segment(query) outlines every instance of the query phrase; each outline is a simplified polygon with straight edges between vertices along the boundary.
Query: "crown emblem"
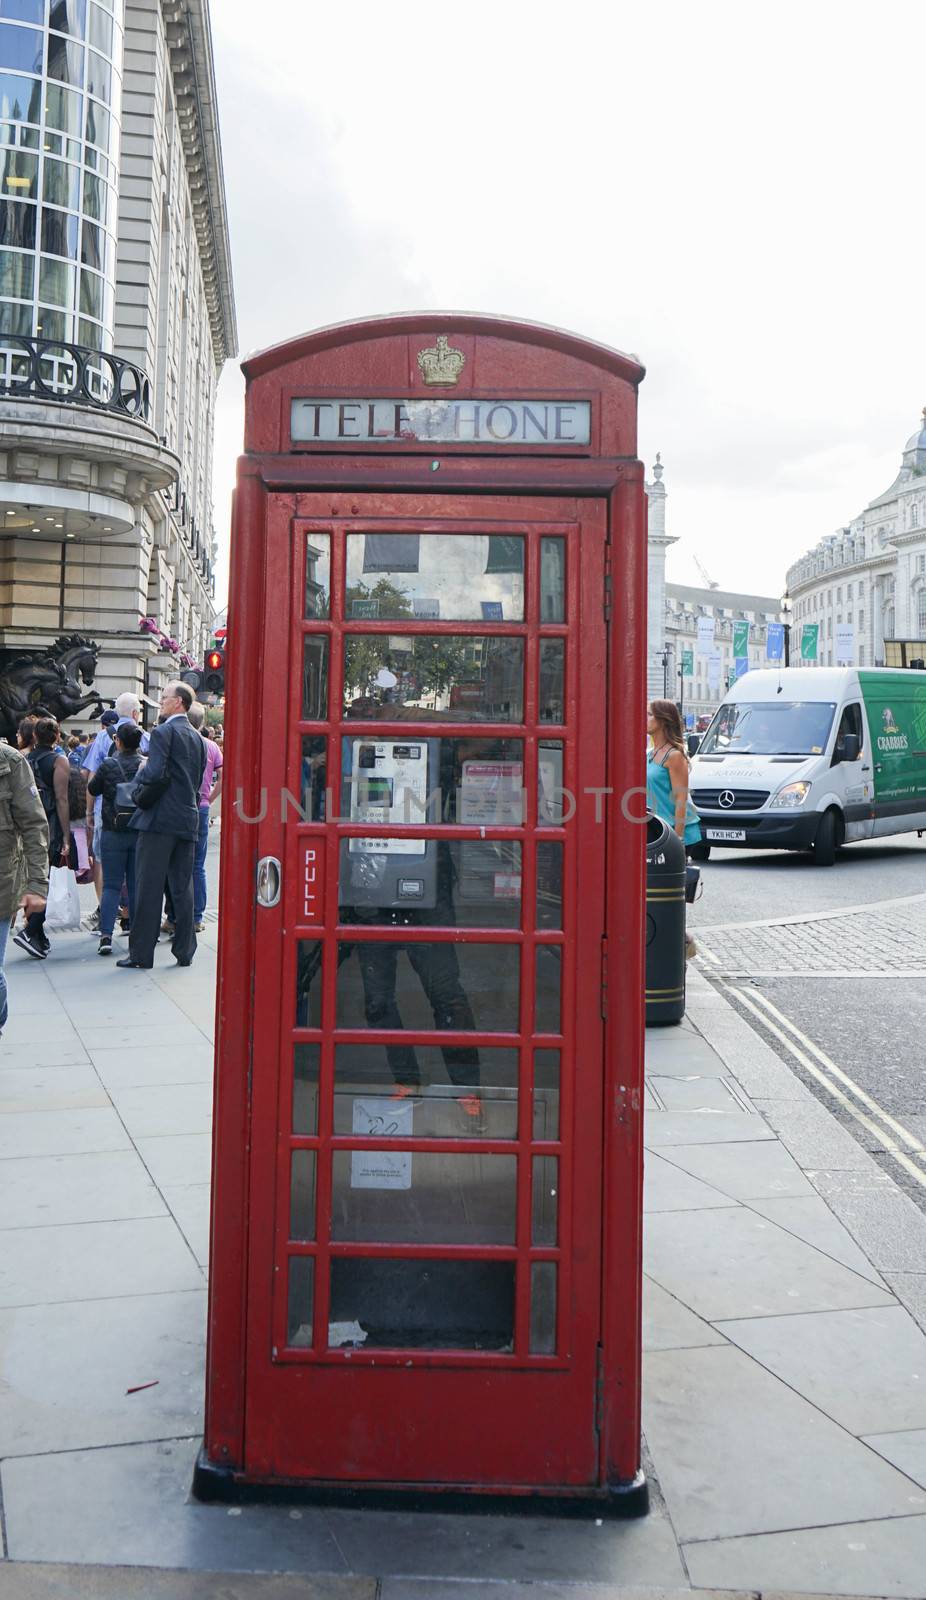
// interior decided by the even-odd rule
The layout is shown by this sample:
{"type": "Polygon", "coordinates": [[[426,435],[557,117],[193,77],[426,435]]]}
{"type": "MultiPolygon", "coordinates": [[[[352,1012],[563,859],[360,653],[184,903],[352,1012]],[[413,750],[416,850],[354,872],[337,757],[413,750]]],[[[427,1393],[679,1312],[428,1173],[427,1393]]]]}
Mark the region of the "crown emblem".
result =
{"type": "Polygon", "coordinates": [[[462,351],[450,346],[446,335],[438,335],[434,346],[421,350],[417,356],[417,363],[426,385],[451,387],[457,383],[466,359],[462,351]]]}

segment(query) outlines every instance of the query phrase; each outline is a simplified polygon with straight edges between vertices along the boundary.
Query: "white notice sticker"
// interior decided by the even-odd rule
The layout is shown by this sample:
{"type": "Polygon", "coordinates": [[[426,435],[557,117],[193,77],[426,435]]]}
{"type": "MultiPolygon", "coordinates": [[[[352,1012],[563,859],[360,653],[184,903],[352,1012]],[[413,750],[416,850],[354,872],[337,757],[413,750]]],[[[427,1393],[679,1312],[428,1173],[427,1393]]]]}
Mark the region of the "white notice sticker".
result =
{"type": "MultiPolygon", "coordinates": [[[[396,1100],[389,1097],[357,1097],[353,1100],[352,1117],[352,1131],[355,1135],[368,1138],[410,1138],[413,1133],[413,1103],[410,1099],[396,1100]]],[[[353,1152],[351,1162],[351,1188],[359,1189],[408,1190],[412,1183],[412,1155],[410,1151],[391,1152],[382,1150],[353,1152]]]]}

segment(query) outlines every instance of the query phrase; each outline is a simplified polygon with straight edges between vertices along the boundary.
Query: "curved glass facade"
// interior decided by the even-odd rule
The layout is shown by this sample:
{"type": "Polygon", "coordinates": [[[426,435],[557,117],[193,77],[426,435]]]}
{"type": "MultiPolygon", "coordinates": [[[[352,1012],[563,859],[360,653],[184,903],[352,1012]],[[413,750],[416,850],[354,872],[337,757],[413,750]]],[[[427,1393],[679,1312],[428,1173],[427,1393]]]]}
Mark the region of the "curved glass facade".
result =
{"type": "Polygon", "coordinates": [[[0,0],[0,332],[75,342],[95,349],[112,350],[116,244],[116,221],[123,54],[123,0],[0,0]]]}

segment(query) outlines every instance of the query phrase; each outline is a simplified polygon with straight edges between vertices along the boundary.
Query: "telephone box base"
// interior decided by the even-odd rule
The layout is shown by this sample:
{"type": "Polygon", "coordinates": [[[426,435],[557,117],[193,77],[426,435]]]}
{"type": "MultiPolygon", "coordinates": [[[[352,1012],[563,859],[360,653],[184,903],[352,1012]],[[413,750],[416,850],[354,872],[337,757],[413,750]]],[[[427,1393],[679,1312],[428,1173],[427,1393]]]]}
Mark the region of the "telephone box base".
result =
{"type": "Polygon", "coordinates": [[[359,1509],[413,1510],[476,1514],[538,1514],[567,1517],[593,1516],[626,1519],[642,1516],[649,1511],[649,1487],[642,1469],[631,1480],[596,1489],[550,1489],[545,1491],[517,1485],[488,1489],[480,1485],[469,1486],[430,1484],[366,1487],[333,1482],[290,1480],[251,1481],[240,1476],[233,1468],[213,1464],[202,1447],[194,1469],[192,1491],[195,1498],[204,1503],[284,1503],[347,1506],[359,1509]]]}

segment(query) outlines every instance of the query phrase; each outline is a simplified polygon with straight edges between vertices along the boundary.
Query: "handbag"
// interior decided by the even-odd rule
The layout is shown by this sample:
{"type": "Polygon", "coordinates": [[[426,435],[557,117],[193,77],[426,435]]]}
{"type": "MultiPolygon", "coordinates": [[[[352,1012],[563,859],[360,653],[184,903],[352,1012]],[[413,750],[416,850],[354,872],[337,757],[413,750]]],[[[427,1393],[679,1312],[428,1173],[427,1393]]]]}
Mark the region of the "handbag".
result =
{"type": "Polygon", "coordinates": [[[699,896],[699,886],[703,893],[703,886],[700,886],[700,880],[701,874],[698,866],[689,863],[686,865],[685,898],[687,903],[693,904],[699,896]]]}
{"type": "Polygon", "coordinates": [[[46,903],[45,924],[47,928],[61,931],[79,929],[81,921],[80,901],[74,872],[65,867],[51,867],[49,874],[49,889],[46,903]]]}

